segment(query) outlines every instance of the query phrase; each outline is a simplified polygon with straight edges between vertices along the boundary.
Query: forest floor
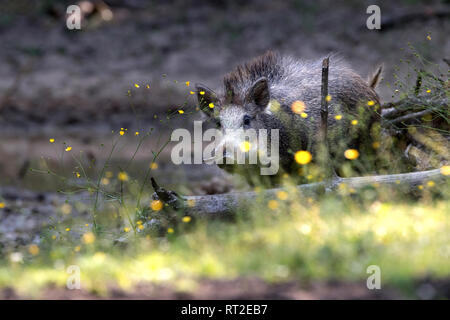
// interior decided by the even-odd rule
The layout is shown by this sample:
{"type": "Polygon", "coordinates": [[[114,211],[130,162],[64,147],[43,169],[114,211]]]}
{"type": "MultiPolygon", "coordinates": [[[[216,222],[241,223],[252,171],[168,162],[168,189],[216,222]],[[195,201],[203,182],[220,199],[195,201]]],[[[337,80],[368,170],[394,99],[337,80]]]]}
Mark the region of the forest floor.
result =
{"type": "MultiPolygon", "coordinates": [[[[2,11],[0,22],[0,133],[0,201],[7,205],[0,209],[0,250],[4,255],[26,249],[31,244],[40,243],[43,230],[56,215],[61,225],[77,220],[90,220],[88,208],[73,209],[70,218],[60,212],[68,197],[55,191],[64,189],[64,184],[53,176],[29,171],[33,169],[45,170],[48,165],[62,175],[71,176],[70,183],[77,180],[73,177],[76,159],[64,155],[64,149],[69,145],[78,152],[82,150],[93,163],[89,173],[98,174],[109,154],[101,145],[111,146],[114,135],[122,128],[128,128],[129,135],[110,161],[118,167],[128,161],[138,141],[134,131],[147,132],[151,126],[159,136],[146,140],[136,154],[129,175],[139,179],[152,158],[151,150],[158,150],[173,128],[185,127],[191,130],[193,120],[201,118],[196,114],[172,115],[182,105],[193,107],[195,100],[189,93],[195,82],[202,82],[213,88],[221,86],[221,77],[237,64],[271,49],[307,59],[314,59],[335,52],[343,56],[356,71],[364,76],[372,72],[379,63],[385,63],[385,78],[378,90],[384,102],[395,100],[395,73],[406,75],[410,67],[400,60],[414,57],[408,43],[414,44],[424,57],[445,69],[442,59],[450,50],[450,20],[435,18],[424,21],[412,21],[381,31],[370,31],[365,28],[365,3],[347,7],[344,0],[330,11],[325,1],[276,3],[272,1],[242,2],[223,6],[215,2],[201,7],[187,6],[184,1],[175,1],[170,4],[152,4],[144,8],[112,6],[113,21],[103,21],[93,14],[81,32],[70,32],[64,28],[63,7],[57,5],[50,11],[29,11],[25,16],[20,10],[2,11]]],[[[268,282],[261,270],[260,276],[250,277],[237,274],[231,279],[210,279],[199,271],[194,290],[183,291],[174,286],[143,281],[131,290],[124,290],[113,284],[100,294],[91,289],[67,290],[50,284],[39,295],[46,299],[89,299],[93,298],[144,299],[260,299],[385,299],[409,297],[450,297],[448,277],[430,280],[421,270],[411,284],[407,294],[393,286],[380,291],[367,289],[364,281],[315,280],[307,284],[296,280],[268,282]]],[[[248,189],[242,182],[211,166],[175,166],[168,161],[170,148],[165,148],[158,158],[158,170],[153,173],[159,182],[184,194],[206,194],[248,189]]],[[[434,2],[428,5],[403,5],[385,4],[382,9],[385,18],[394,19],[410,12],[427,12],[433,8],[442,9],[441,5],[434,2]]],[[[30,298],[9,283],[2,283],[9,275],[9,266],[2,264],[0,270],[0,299],[30,298]]],[[[87,192],[70,197],[70,203],[92,204],[92,195],[87,192]]]]}

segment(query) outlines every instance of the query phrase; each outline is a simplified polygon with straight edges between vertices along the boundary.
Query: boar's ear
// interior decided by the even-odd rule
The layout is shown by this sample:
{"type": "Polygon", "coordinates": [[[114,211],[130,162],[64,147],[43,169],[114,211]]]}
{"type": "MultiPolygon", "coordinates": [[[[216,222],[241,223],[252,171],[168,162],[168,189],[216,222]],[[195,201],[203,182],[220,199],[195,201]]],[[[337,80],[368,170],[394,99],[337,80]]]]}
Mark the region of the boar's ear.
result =
{"type": "Polygon", "coordinates": [[[270,100],[270,95],[268,83],[267,78],[263,77],[255,81],[250,90],[247,97],[248,101],[253,102],[258,106],[264,108],[267,106],[270,100]]]}
{"type": "Polygon", "coordinates": [[[216,110],[216,103],[218,102],[218,98],[216,94],[212,90],[205,86],[201,84],[196,84],[196,89],[198,102],[201,110],[207,115],[210,117],[214,117],[214,110],[216,110]],[[211,107],[211,102],[215,106],[211,107]]]}

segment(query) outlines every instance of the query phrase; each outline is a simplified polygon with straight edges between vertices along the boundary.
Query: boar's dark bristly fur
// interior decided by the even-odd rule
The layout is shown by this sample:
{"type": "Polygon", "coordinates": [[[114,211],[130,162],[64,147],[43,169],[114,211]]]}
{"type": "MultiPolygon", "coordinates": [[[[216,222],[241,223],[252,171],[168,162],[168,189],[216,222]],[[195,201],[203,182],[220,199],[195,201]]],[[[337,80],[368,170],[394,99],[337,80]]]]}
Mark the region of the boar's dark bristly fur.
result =
{"type": "MultiPolygon", "coordinates": [[[[197,85],[197,92],[204,91],[198,98],[202,109],[219,122],[222,129],[245,126],[242,118],[248,117],[252,121],[245,127],[257,129],[280,129],[280,165],[288,172],[294,160],[293,154],[298,150],[310,150],[314,154],[320,123],[321,87],[322,58],[315,61],[305,61],[269,52],[251,61],[238,66],[224,77],[224,93],[218,94],[201,85],[197,85]],[[303,101],[305,108],[303,116],[292,111],[291,107],[294,101],[303,101]],[[207,107],[212,101],[217,107],[213,113],[207,107]],[[277,111],[272,110],[273,102],[279,107],[277,111]]],[[[362,150],[372,143],[376,133],[373,125],[379,121],[379,114],[376,110],[380,100],[374,89],[381,77],[381,68],[376,72],[372,79],[365,80],[353,71],[339,58],[330,56],[328,92],[330,96],[328,121],[329,131],[328,138],[334,164],[345,161],[343,149],[352,148],[362,150]],[[351,124],[351,120],[358,120],[358,125],[351,124]]]]}

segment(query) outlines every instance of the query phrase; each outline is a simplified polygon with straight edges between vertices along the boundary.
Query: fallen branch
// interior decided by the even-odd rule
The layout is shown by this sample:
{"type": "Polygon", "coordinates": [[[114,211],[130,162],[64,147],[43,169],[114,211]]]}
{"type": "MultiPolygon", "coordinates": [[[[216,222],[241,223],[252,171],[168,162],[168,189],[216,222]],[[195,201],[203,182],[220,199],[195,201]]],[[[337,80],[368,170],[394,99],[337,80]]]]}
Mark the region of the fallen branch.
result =
{"type": "MultiPolygon", "coordinates": [[[[258,193],[254,192],[227,193],[225,194],[196,196],[180,196],[173,192],[165,190],[157,185],[156,181],[152,177],[152,184],[156,194],[154,197],[158,198],[169,204],[177,204],[173,208],[177,210],[183,210],[185,214],[193,216],[218,217],[223,217],[231,215],[239,209],[253,203],[258,196],[264,199],[275,199],[277,193],[283,188],[276,188],[264,190],[258,193]]],[[[402,186],[415,187],[427,181],[435,181],[444,180],[447,178],[441,174],[440,169],[433,170],[400,174],[361,177],[347,178],[342,178],[336,177],[330,180],[315,183],[300,185],[295,188],[301,193],[306,196],[321,193],[328,193],[333,192],[343,184],[348,188],[359,189],[372,185],[383,186],[402,186]]]]}
{"type": "Polygon", "coordinates": [[[448,98],[434,98],[422,97],[419,96],[415,97],[409,97],[396,102],[393,102],[383,105],[381,114],[382,118],[382,125],[391,129],[393,125],[409,122],[414,120],[418,120],[425,115],[435,113],[439,114],[441,110],[446,110],[448,107],[448,98]]]}
{"type": "Polygon", "coordinates": [[[427,109],[422,111],[414,113],[413,113],[398,117],[392,120],[387,121],[387,124],[393,125],[395,124],[408,122],[419,119],[420,118],[426,115],[433,113],[434,110],[432,109],[427,109]]]}

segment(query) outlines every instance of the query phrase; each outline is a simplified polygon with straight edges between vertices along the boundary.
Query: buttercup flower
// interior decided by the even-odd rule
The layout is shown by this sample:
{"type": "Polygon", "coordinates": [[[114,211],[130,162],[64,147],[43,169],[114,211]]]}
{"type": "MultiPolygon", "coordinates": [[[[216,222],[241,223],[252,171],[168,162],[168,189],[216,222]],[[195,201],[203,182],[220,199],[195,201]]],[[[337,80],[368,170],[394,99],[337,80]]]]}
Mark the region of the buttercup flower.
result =
{"type": "Polygon", "coordinates": [[[159,211],[163,208],[163,204],[162,201],[158,200],[152,200],[150,206],[153,211],[159,211]]]}
{"type": "Polygon", "coordinates": [[[278,207],[278,202],[275,200],[270,200],[268,203],[268,205],[269,209],[274,210],[276,210],[278,207]]]}
{"type": "Polygon", "coordinates": [[[297,100],[298,101],[294,101],[291,106],[291,109],[294,113],[299,114],[303,113],[305,111],[306,107],[305,103],[303,101],[297,100]]]}
{"type": "Polygon", "coordinates": [[[128,174],[124,172],[120,172],[118,175],[118,179],[121,181],[128,181],[129,179],[128,175],[126,175],[128,174]]]}
{"type": "Polygon", "coordinates": [[[359,156],[359,152],[355,149],[347,149],[344,154],[345,158],[350,159],[348,160],[353,160],[358,158],[359,156]]]}
{"type": "Polygon", "coordinates": [[[294,156],[297,163],[303,165],[307,164],[312,160],[312,156],[310,152],[301,150],[302,151],[297,151],[294,156]]]}

